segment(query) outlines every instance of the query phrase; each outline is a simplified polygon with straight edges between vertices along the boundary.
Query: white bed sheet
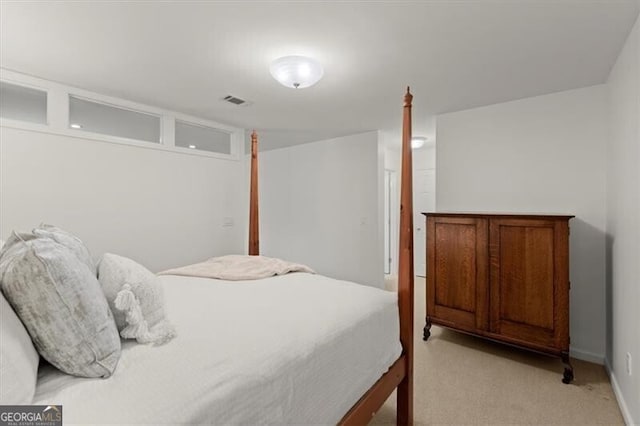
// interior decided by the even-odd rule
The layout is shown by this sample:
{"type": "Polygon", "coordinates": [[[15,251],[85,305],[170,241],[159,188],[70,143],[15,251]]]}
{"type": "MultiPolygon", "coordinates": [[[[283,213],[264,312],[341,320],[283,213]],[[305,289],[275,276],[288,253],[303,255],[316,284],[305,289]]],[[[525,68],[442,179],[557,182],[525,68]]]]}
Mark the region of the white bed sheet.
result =
{"type": "Polygon", "coordinates": [[[253,281],[232,282],[202,278],[162,276],[169,319],[176,325],[177,337],[163,346],[153,347],[126,341],[116,372],[109,379],[88,379],[72,377],[49,367],[41,368],[34,404],[63,404],[64,424],[335,424],[380,377],[400,355],[397,297],[395,293],[306,273],[293,274],[253,281]]]}

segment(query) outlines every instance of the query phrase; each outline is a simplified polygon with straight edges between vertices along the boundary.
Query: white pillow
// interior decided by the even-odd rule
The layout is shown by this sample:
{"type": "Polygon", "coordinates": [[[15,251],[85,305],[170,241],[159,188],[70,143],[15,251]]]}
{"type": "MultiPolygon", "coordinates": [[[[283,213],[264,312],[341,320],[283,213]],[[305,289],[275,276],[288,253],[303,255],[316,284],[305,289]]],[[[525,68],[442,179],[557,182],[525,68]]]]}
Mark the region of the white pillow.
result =
{"type": "Polygon", "coordinates": [[[1,294],[0,297],[0,405],[6,405],[31,404],[35,392],[39,360],[39,356],[26,329],[5,298],[1,294]]]}
{"type": "Polygon", "coordinates": [[[55,226],[46,224],[41,224],[32,231],[34,235],[40,238],[49,238],[64,246],[74,253],[76,257],[86,265],[94,276],[96,275],[96,266],[88,249],[82,240],[69,232],[55,226]]]}
{"type": "Polygon", "coordinates": [[[175,336],[175,331],[173,327],[167,320],[165,316],[162,286],[157,276],[133,260],[113,254],[107,253],[102,258],[98,267],[98,279],[111,309],[118,329],[123,338],[131,339],[135,338],[139,343],[148,343],[161,344],[167,342],[175,336]]]}
{"type": "Polygon", "coordinates": [[[71,250],[49,238],[38,238],[32,234],[18,234],[14,232],[0,254],[0,285],[3,293],[26,328],[36,348],[43,358],[65,373],[83,377],[109,377],[114,371],[120,358],[121,342],[112,314],[96,277],[71,250]]]}

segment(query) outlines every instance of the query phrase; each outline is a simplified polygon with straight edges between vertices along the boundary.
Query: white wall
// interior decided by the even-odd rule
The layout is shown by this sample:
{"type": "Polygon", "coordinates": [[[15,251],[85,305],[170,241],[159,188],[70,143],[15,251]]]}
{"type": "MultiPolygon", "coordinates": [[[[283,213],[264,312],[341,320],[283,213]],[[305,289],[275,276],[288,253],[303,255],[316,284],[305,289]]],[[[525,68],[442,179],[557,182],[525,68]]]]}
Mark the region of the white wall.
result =
{"type": "Polygon", "coordinates": [[[0,237],[6,239],[12,230],[29,230],[41,222],[51,223],[72,231],[82,238],[96,259],[106,251],[134,258],[154,271],[195,262],[216,255],[245,252],[247,182],[242,161],[226,160],[25,130],[1,127],[0,132],[0,237]],[[234,218],[235,227],[223,227],[224,217],[234,218]]]}
{"type": "Polygon", "coordinates": [[[382,204],[383,154],[380,147],[378,131],[354,135],[263,152],[260,155],[260,183],[261,253],[267,256],[279,257],[309,265],[319,273],[332,277],[380,287],[383,287],[383,239],[382,204]]]}
{"type": "Polygon", "coordinates": [[[438,211],[546,212],[572,214],[577,217],[570,222],[571,324],[571,347],[573,356],[599,362],[604,362],[605,348],[605,148],[607,133],[606,86],[591,87],[493,105],[439,116],[437,120],[437,161],[436,202],[438,211]]]}
{"type": "Polygon", "coordinates": [[[608,79],[611,130],[607,153],[607,249],[608,269],[607,273],[609,314],[607,363],[610,370],[615,391],[628,424],[640,424],[640,239],[640,30],[640,22],[636,23],[608,79]],[[631,353],[634,364],[632,376],[626,372],[626,353],[631,353]]]}

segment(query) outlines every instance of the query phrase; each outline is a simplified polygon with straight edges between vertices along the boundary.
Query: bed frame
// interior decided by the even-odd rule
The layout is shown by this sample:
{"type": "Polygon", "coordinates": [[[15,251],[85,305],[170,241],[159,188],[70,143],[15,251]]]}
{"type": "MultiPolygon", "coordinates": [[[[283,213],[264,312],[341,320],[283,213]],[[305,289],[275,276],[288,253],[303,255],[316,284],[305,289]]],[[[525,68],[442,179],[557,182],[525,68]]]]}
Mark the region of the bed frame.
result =
{"type": "MultiPolygon", "coordinates": [[[[413,219],[412,192],[412,151],[411,146],[412,124],[411,111],[413,98],[408,87],[404,99],[402,141],[402,160],[399,247],[398,294],[400,336],[403,352],[390,368],[360,399],[345,415],[338,424],[344,426],[366,425],[397,387],[397,425],[413,425],[413,344],[414,304],[413,219]]],[[[258,184],[258,135],[254,130],[251,136],[251,159],[249,244],[248,251],[249,255],[259,255],[258,184]]]]}

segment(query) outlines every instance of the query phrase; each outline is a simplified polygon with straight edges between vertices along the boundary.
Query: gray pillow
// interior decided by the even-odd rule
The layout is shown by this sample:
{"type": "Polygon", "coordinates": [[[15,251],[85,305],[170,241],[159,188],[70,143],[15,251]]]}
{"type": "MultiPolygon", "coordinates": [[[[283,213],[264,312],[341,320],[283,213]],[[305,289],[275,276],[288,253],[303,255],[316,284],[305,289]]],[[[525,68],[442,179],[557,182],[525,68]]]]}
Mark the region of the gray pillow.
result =
{"type": "Polygon", "coordinates": [[[2,291],[28,331],[38,352],[55,367],[69,374],[85,377],[109,377],[115,369],[120,356],[121,344],[114,320],[96,277],[74,253],[66,247],[49,238],[38,238],[32,234],[13,234],[0,253],[0,284],[2,291]]]}
{"type": "Polygon", "coordinates": [[[101,259],[98,269],[98,279],[114,316],[120,335],[124,338],[135,339],[140,343],[163,344],[175,336],[174,327],[167,321],[165,313],[162,287],[158,277],[141,265],[130,259],[113,254],[107,253],[101,259]]]}
{"type": "Polygon", "coordinates": [[[42,237],[49,238],[66,247],[74,253],[89,269],[95,276],[96,272],[96,265],[88,249],[80,238],[62,229],[52,225],[42,224],[33,230],[33,234],[38,237],[42,237]]]}
{"type": "Polygon", "coordinates": [[[31,404],[34,395],[36,386],[39,359],[39,355],[34,347],[30,337],[20,320],[4,297],[0,294],[0,404],[8,405],[31,404]]]}

